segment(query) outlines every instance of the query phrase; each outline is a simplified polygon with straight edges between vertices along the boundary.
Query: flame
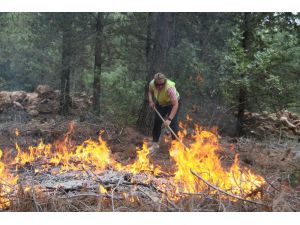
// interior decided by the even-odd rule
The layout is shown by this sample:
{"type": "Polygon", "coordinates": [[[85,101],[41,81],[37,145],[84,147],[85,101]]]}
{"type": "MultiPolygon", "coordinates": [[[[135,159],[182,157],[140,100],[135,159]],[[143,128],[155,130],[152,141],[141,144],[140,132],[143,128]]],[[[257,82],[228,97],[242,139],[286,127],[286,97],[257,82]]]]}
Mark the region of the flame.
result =
{"type": "Polygon", "coordinates": [[[104,186],[100,184],[99,187],[99,193],[103,194],[107,193],[107,191],[105,187],[102,187],[104,186]]]}
{"type": "Polygon", "coordinates": [[[17,128],[15,131],[15,135],[18,137],[20,134],[19,130],[17,128]]]}
{"type": "MultiPolygon", "coordinates": [[[[16,184],[18,180],[18,176],[15,176],[15,177],[6,170],[5,165],[4,163],[0,161],[0,210],[8,208],[10,205],[10,201],[7,195],[13,191],[13,188],[15,184],[16,184]]],[[[2,157],[2,151],[0,148],[0,160],[2,157]]]]}
{"type": "MultiPolygon", "coordinates": [[[[109,167],[111,167],[119,171],[128,171],[134,174],[144,172],[155,175],[160,173],[160,167],[156,167],[150,163],[148,156],[150,151],[147,147],[148,143],[144,142],[142,149],[137,148],[137,160],[131,164],[124,166],[115,161],[112,156],[111,152],[106,143],[101,136],[104,132],[101,132],[97,142],[89,139],[77,146],[72,144],[70,140],[70,136],[74,128],[73,122],[69,127],[69,129],[62,141],[57,141],[53,144],[44,144],[42,139],[37,147],[30,146],[27,150],[23,151],[17,142],[15,146],[17,150],[17,155],[14,160],[13,163],[23,167],[27,163],[33,163],[38,160],[41,160],[58,167],[59,165],[59,173],[71,170],[80,170],[84,167],[89,169],[93,168],[100,172],[109,167]]],[[[45,164],[45,169],[49,168],[45,164]]]]}
{"type": "Polygon", "coordinates": [[[111,152],[106,143],[100,135],[97,142],[90,139],[86,140],[82,144],[78,145],[73,145],[70,140],[70,136],[74,128],[74,123],[71,123],[68,131],[64,137],[62,141],[57,141],[53,144],[44,144],[42,140],[40,142],[37,147],[29,146],[28,150],[23,151],[16,142],[15,146],[17,150],[17,155],[14,160],[13,163],[19,166],[23,166],[27,163],[33,163],[39,160],[45,162],[44,169],[49,169],[51,164],[58,167],[59,165],[59,173],[71,170],[82,170],[83,167],[90,169],[95,169],[101,171],[105,169],[110,166],[121,168],[118,164],[111,156],[111,152]]]}
{"type": "MultiPolygon", "coordinates": [[[[177,193],[183,192],[194,193],[200,192],[207,188],[207,186],[190,172],[192,170],[210,183],[230,193],[237,195],[246,195],[251,193],[265,182],[262,177],[254,174],[248,169],[246,168],[242,170],[239,166],[238,155],[235,156],[235,159],[232,165],[228,170],[224,169],[218,156],[217,151],[223,150],[222,149],[218,142],[218,137],[215,133],[203,130],[196,124],[192,138],[192,142],[186,150],[181,143],[177,141],[172,141],[172,146],[169,153],[176,163],[177,169],[175,173],[174,182],[176,183],[177,193]]],[[[180,139],[184,140],[187,134],[187,130],[183,129],[179,134],[180,139]]]]}
{"type": "Polygon", "coordinates": [[[126,166],[122,166],[117,169],[122,170],[130,172],[134,174],[139,174],[137,173],[146,172],[147,174],[151,174],[158,175],[160,172],[161,174],[161,169],[159,166],[155,167],[150,161],[148,156],[150,152],[149,148],[148,147],[147,148],[148,144],[145,140],[142,147],[142,149],[137,148],[137,160],[131,164],[130,164],[126,166]]]}
{"type": "MultiPolygon", "coordinates": [[[[251,194],[259,187],[265,183],[264,179],[260,176],[256,175],[247,168],[241,168],[239,165],[238,155],[235,156],[234,161],[230,167],[224,167],[220,161],[218,152],[222,150],[218,140],[217,128],[210,131],[203,130],[200,126],[196,125],[190,137],[188,137],[187,129],[180,122],[181,131],[178,137],[183,141],[190,141],[189,146],[185,149],[183,145],[178,141],[173,141],[170,150],[170,155],[174,161],[176,166],[176,170],[173,178],[169,178],[169,182],[175,187],[173,191],[165,184],[158,185],[158,188],[168,194],[169,197],[175,200],[180,198],[181,192],[197,193],[207,189],[207,185],[191,173],[191,170],[198,174],[205,180],[221,189],[233,194],[248,198],[253,198],[251,194]]],[[[78,145],[74,144],[70,138],[76,124],[71,123],[67,132],[62,139],[51,144],[46,144],[41,140],[37,146],[30,146],[24,150],[15,142],[17,154],[12,163],[18,168],[28,164],[33,164],[38,161],[43,166],[33,169],[36,173],[51,169],[52,174],[63,173],[68,171],[91,170],[97,173],[109,168],[119,171],[129,172],[135,175],[142,173],[147,175],[145,183],[149,183],[154,176],[163,173],[160,167],[150,162],[149,155],[150,151],[148,147],[148,143],[144,141],[142,148],[137,148],[137,157],[135,161],[127,165],[122,165],[115,160],[107,144],[102,137],[103,132],[100,132],[98,140],[93,140],[89,139],[78,145]]],[[[4,164],[0,162],[0,178],[12,185],[16,183],[18,179],[5,172],[4,164]]],[[[0,188],[1,196],[12,189],[0,188]]],[[[99,193],[106,193],[106,189],[100,185],[99,188],[99,193]]],[[[124,192],[124,197],[132,201],[136,200],[128,196],[124,192]]],[[[230,146],[231,152],[234,153],[234,147],[230,146]]],[[[188,123],[193,120],[187,116],[188,123]]],[[[258,192],[255,198],[261,197],[258,192]]],[[[5,201],[1,199],[0,204],[5,201]]]]}
{"type": "Polygon", "coordinates": [[[186,120],[187,122],[191,122],[192,120],[191,116],[187,114],[186,116],[186,120]]]}

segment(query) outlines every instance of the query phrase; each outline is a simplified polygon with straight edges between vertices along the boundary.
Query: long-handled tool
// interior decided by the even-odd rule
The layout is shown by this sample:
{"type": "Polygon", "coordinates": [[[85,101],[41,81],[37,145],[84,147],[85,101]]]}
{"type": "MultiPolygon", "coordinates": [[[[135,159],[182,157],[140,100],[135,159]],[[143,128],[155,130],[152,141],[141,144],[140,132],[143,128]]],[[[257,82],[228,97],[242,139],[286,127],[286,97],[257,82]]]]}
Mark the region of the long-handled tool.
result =
{"type": "MultiPolygon", "coordinates": [[[[180,139],[176,134],[171,128],[169,125],[167,127],[169,130],[179,142],[183,145],[184,149],[187,149],[187,147],[180,139]]],[[[158,116],[160,117],[163,122],[164,124],[165,122],[165,120],[164,119],[154,105],[154,109],[158,116]]]]}

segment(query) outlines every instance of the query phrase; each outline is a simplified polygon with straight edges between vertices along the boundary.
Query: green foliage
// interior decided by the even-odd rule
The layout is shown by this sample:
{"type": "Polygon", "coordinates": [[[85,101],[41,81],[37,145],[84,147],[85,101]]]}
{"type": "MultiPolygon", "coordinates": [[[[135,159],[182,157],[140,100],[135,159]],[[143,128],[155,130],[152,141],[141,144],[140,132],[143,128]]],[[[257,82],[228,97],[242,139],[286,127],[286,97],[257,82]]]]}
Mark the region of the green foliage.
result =
{"type": "Polygon", "coordinates": [[[191,100],[199,99],[199,95],[205,95],[207,89],[211,88],[211,82],[213,77],[213,73],[210,67],[203,60],[199,59],[198,55],[201,49],[187,39],[182,39],[180,43],[174,48],[170,49],[167,72],[169,77],[176,82],[176,86],[184,98],[186,97],[191,100]]]}
{"type": "Polygon", "coordinates": [[[289,104],[296,101],[296,97],[295,88],[299,89],[299,83],[294,80],[300,81],[296,74],[300,71],[299,63],[297,61],[297,55],[299,55],[299,45],[296,34],[286,31],[282,31],[270,32],[270,28],[264,28],[260,27],[254,34],[255,39],[260,41],[256,43],[256,50],[253,46],[250,52],[245,52],[241,44],[242,40],[242,32],[237,28],[233,31],[232,36],[227,42],[228,51],[224,52],[223,56],[222,65],[220,71],[222,92],[228,102],[235,103],[237,98],[238,91],[240,87],[246,88],[248,95],[248,109],[253,110],[270,110],[270,111],[288,108],[289,104]]]}
{"type": "Polygon", "coordinates": [[[141,93],[143,93],[144,87],[144,82],[141,80],[131,80],[128,76],[128,68],[121,63],[112,70],[102,73],[102,88],[101,105],[103,106],[100,110],[102,114],[112,118],[115,122],[123,124],[132,124],[135,122],[138,110],[141,105],[143,98],[141,98],[141,93]]]}
{"type": "MultiPolygon", "coordinates": [[[[166,74],[174,81],[184,100],[205,106],[212,102],[218,104],[237,104],[238,89],[243,86],[247,91],[247,109],[256,111],[261,110],[273,111],[284,108],[300,111],[299,101],[300,69],[299,17],[292,13],[251,13],[251,40],[249,51],[246,52],[242,45],[243,13],[173,13],[170,29],[166,74]]],[[[147,72],[146,48],[147,32],[147,21],[152,24],[150,35],[150,49],[153,48],[154,21],[149,13],[104,13],[104,24],[102,46],[101,109],[101,114],[106,115],[122,123],[135,123],[143,98],[147,72]]],[[[0,88],[31,91],[39,84],[48,84],[57,89],[60,87],[60,81],[62,50],[62,37],[63,13],[0,13],[0,88]]],[[[91,95],[93,94],[95,29],[96,22],[94,13],[72,13],[73,24],[70,28],[72,33],[71,70],[71,93],[84,91],[91,95]]]]}
{"type": "MultiPolygon", "coordinates": [[[[34,13],[3,13],[1,19],[7,21],[5,26],[0,31],[0,46],[1,44],[0,60],[1,76],[5,80],[3,88],[8,89],[13,89],[15,90],[24,89],[31,92],[39,83],[45,83],[57,80],[55,79],[56,69],[56,64],[59,59],[59,53],[53,44],[50,48],[39,47],[41,46],[36,41],[36,37],[40,34],[35,32],[31,29],[36,22],[38,14],[34,13]],[[47,79],[48,76],[55,78],[53,79],[47,79]]],[[[47,42],[48,40],[44,38],[43,42],[47,42]]]]}

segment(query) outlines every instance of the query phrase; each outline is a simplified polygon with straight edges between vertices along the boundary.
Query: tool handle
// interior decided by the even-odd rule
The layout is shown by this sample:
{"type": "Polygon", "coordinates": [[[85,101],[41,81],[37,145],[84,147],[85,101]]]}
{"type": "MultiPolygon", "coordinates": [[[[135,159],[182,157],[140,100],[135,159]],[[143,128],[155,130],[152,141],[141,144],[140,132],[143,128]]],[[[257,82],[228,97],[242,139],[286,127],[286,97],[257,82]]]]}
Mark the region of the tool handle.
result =
{"type": "MultiPolygon", "coordinates": [[[[169,125],[167,127],[169,130],[175,137],[184,147],[185,148],[187,148],[185,145],[179,138],[171,128],[169,125]]],[[[164,124],[165,122],[165,120],[164,119],[154,105],[154,109],[155,111],[163,122],[164,124]]]]}

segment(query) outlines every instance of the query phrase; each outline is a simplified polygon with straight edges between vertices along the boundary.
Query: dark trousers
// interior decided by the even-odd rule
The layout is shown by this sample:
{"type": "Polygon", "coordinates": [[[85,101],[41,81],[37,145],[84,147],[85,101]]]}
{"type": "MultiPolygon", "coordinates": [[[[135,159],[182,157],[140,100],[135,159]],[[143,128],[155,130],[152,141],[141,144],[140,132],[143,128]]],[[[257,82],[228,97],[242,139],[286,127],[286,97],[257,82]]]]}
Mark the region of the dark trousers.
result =
{"type": "MultiPolygon", "coordinates": [[[[155,112],[155,117],[153,131],[152,133],[153,137],[153,142],[158,142],[159,138],[161,134],[162,121],[160,117],[155,112]]],[[[170,127],[174,132],[177,136],[179,130],[178,123],[178,115],[180,107],[180,100],[178,103],[178,109],[176,113],[170,124],[170,127]]],[[[173,105],[164,106],[160,106],[157,102],[156,107],[156,108],[163,118],[164,118],[167,116],[165,115],[169,115],[172,109],[173,105]]],[[[176,138],[172,133],[172,139],[175,140],[176,138]]]]}

